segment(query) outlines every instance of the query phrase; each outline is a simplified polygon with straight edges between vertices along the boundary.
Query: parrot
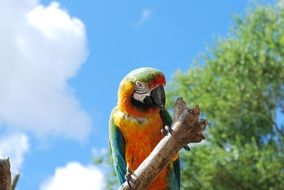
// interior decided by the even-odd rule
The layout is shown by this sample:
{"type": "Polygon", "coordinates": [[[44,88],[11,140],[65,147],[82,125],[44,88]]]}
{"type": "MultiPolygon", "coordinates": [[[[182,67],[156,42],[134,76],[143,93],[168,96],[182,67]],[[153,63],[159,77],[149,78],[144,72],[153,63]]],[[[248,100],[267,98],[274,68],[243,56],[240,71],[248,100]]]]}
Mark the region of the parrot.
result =
{"type": "MultiPolygon", "coordinates": [[[[125,181],[129,182],[128,178],[131,174],[144,160],[149,155],[165,134],[160,132],[172,125],[172,120],[170,114],[165,108],[165,100],[166,102],[164,86],[166,85],[166,80],[164,74],[159,70],[148,67],[142,67],[132,71],[125,76],[120,83],[118,91],[117,104],[112,111],[109,120],[109,140],[111,153],[113,160],[115,172],[118,178],[119,184],[122,185],[125,181]]],[[[178,155],[178,153],[165,168],[160,173],[149,186],[148,190],[180,190],[180,165],[178,155]]]]}

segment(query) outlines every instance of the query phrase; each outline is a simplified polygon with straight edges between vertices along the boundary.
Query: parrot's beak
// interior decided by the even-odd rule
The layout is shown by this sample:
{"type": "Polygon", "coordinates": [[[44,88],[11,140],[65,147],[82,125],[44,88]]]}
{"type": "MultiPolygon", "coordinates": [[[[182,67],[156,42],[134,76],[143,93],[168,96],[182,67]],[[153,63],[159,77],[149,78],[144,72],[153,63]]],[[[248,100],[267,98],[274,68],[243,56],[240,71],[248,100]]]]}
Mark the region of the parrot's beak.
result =
{"type": "Polygon", "coordinates": [[[157,87],[151,91],[150,95],[152,102],[156,105],[161,109],[163,109],[165,105],[165,93],[164,88],[163,86],[159,86],[157,87]]]}

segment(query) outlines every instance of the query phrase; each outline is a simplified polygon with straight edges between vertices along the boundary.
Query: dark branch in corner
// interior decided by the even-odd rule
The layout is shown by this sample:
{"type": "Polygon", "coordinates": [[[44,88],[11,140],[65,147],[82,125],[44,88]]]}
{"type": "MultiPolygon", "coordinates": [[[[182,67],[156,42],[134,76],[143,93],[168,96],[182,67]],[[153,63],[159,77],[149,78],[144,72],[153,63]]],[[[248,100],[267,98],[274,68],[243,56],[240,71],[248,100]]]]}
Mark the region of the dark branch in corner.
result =
{"type": "Polygon", "coordinates": [[[10,162],[9,158],[5,159],[0,159],[0,190],[15,190],[17,182],[18,182],[19,178],[20,175],[18,174],[15,176],[13,180],[11,180],[10,163],[10,162]]]}

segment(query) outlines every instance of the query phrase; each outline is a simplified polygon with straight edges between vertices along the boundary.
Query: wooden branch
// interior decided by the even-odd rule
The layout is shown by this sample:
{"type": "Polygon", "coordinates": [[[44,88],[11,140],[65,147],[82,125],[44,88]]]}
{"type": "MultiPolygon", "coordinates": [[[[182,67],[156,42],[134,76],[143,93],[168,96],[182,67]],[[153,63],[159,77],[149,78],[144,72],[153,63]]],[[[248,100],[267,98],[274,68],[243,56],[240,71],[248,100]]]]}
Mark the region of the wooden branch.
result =
{"type": "Polygon", "coordinates": [[[168,165],[172,158],[178,151],[189,143],[195,143],[200,142],[205,138],[202,133],[205,128],[207,124],[206,120],[199,120],[200,109],[197,105],[190,110],[185,103],[182,98],[178,98],[175,104],[174,111],[174,122],[171,134],[166,135],[158,144],[151,153],[140,165],[133,173],[129,182],[129,185],[126,181],[120,188],[120,190],[145,190],[152,182],[162,169],[168,165]]]}
{"type": "Polygon", "coordinates": [[[13,179],[14,180],[11,180],[12,176],[11,178],[10,163],[10,162],[9,158],[5,159],[0,159],[0,190],[15,190],[16,186],[20,176],[20,174],[16,174],[13,179]]]}
{"type": "Polygon", "coordinates": [[[9,158],[5,159],[0,159],[0,190],[10,190],[11,182],[11,178],[10,165],[9,158]]]}

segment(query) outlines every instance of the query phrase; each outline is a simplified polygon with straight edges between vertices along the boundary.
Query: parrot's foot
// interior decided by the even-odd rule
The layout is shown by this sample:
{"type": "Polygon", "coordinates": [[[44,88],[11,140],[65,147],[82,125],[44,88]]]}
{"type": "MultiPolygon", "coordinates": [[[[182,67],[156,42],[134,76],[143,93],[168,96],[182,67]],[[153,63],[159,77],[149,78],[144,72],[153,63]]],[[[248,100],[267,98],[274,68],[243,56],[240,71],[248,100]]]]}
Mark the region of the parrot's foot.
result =
{"type": "MultiPolygon", "coordinates": [[[[165,127],[161,129],[162,134],[163,134],[165,137],[168,133],[172,135],[173,131],[170,127],[166,125],[165,127]]],[[[191,150],[189,146],[187,145],[183,147],[186,151],[190,151],[191,150]]]]}
{"type": "Polygon", "coordinates": [[[168,126],[166,125],[165,127],[161,129],[162,134],[165,136],[169,133],[170,134],[172,134],[173,130],[168,126]]]}
{"type": "Polygon", "coordinates": [[[132,180],[131,176],[133,173],[129,167],[126,167],[126,170],[125,179],[131,189],[132,189],[130,182],[132,180]]]}

